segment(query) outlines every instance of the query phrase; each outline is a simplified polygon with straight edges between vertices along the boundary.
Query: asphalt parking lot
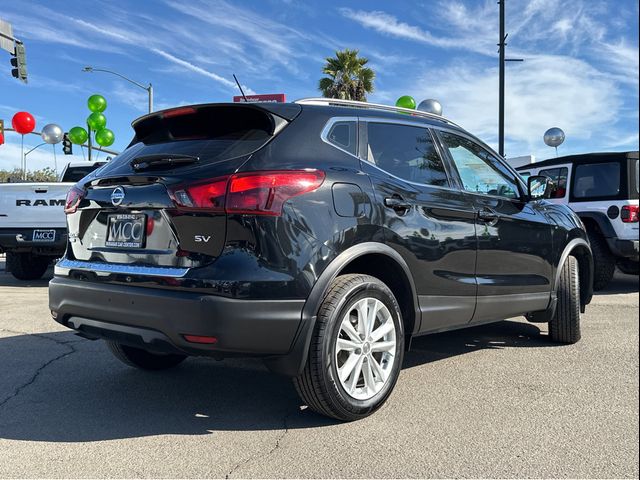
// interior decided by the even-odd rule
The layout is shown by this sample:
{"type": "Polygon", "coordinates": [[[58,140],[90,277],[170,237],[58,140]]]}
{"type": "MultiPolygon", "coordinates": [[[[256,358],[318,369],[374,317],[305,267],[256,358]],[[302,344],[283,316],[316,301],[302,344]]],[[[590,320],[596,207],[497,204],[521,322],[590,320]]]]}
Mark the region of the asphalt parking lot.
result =
{"type": "Polygon", "coordinates": [[[151,374],[130,369],[113,358],[102,343],[83,340],[51,321],[47,307],[47,280],[20,283],[7,274],[0,259],[0,477],[582,477],[638,477],[638,277],[620,275],[606,292],[598,294],[583,317],[583,341],[573,346],[558,346],[547,342],[546,326],[529,324],[523,318],[415,340],[397,386],[389,402],[374,416],[351,424],[339,424],[300,408],[298,398],[288,379],[269,374],[259,361],[191,359],[172,371],[151,374]]]}

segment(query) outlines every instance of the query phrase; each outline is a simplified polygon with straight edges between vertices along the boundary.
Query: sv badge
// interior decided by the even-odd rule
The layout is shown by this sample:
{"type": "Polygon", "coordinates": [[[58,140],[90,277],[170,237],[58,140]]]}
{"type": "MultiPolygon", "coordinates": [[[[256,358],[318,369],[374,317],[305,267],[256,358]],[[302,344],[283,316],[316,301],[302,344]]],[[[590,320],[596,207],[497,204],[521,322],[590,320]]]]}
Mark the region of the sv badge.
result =
{"type": "Polygon", "coordinates": [[[194,241],[198,243],[208,243],[212,237],[211,236],[199,235],[195,235],[194,237],[194,241]]]}

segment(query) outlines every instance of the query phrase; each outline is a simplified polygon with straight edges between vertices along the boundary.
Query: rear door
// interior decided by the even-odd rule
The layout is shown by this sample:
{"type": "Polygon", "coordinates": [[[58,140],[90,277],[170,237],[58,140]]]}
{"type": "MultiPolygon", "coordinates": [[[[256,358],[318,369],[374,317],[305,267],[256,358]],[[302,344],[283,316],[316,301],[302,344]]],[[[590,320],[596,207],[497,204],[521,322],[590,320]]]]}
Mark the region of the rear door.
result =
{"type": "MultiPolygon", "coordinates": [[[[620,158],[620,154],[613,158],[588,162],[581,162],[575,165],[571,177],[570,207],[582,215],[586,212],[600,215],[605,221],[610,223],[615,231],[615,237],[627,240],[638,240],[638,223],[623,221],[623,209],[627,206],[638,206],[638,158],[620,158]]],[[[608,232],[602,232],[607,236],[614,236],[608,232]]]]}
{"type": "Polygon", "coordinates": [[[462,187],[471,197],[477,211],[477,227],[478,249],[476,267],[476,278],[478,285],[477,307],[473,318],[474,322],[503,318],[547,308],[550,299],[551,281],[553,273],[552,227],[543,212],[543,207],[537,202],[526,202],[524,187],[515,174],[490,151],[466,135],[445,131],[439,131],[439,136],[445,149],[456,168],[457,177],[462,187]]]}
{"type": "Polygon", "coordinates": [[[361,143],[362,168],[370,177],[374,187],[379,218],[384,230],[385,241],[401,255],[410,268],[418,294],[422,320],[418,330],[422,332],[440,330],[467,323],[472,318],[476,299],[475,265],[476,257],[475,209],[464,193],[452,188],[448,173],[429,129],[419,123],[399,123],[388,120],[361,118],[361,143]]]}

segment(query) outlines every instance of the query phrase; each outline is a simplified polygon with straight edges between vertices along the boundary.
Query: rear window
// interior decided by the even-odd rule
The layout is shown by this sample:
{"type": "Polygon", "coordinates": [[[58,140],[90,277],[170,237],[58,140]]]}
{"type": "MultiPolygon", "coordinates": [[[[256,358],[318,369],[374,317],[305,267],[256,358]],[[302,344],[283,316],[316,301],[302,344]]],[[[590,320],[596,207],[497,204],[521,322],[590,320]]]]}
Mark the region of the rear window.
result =
{"type": "Polygon", "coordinates": [[[132,160],[142,155],[167,154],[194,156],[200,158],[199,165],[213,163],[250,154],[265,145],[274,135],[277,123],[285,121],[257,108],[234,106],[216,106],[196,109],[188,107],[175,110],[176,114],[161,114],[146,118],[134,124],[136,135],[129,149],[119,156],[119,162],[132,160]]]}
{"type": "Polygon", "coordinates": [[[76,183],[103,164],[91,164],[93,165],[71,167],[67,168],[60,182],[71,182],[76,183]]]}
{"type": "Polygon", "coordinates": [[[575,169],[574,184],[572,194],[575,198],[581,199],[590,198],[615,197],[620,193],[621,175],[621,168],[619,162],[608,162],[604,163],[597,163],[577,165],[575,169]]]}

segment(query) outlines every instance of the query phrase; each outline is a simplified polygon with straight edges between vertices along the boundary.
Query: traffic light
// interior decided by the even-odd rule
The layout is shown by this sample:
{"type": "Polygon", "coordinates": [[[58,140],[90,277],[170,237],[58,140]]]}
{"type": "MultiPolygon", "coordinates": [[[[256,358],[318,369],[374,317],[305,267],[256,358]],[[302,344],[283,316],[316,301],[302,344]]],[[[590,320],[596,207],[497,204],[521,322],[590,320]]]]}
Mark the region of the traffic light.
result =
{"type": "Polygon", "coordinates": [[[26,52],[24,44],[20,43],[16,43],[15,52],[12,57],[10,61],[13,68],[11,72],[13,77],[17,78],[27,84],[26,52]]]}
{"type": "Polygon", "coordinates": [[[4,144],[4,120],[0,119],[0,145],[4,144]]]}
{"type": "Polygon", "coordinates": [[[72,143],[69,138],[68,133],[64,133],[62,143],[63,149],[63,153],[66,155],[70,155],[73,153],[72,150],[72,143]]]}

